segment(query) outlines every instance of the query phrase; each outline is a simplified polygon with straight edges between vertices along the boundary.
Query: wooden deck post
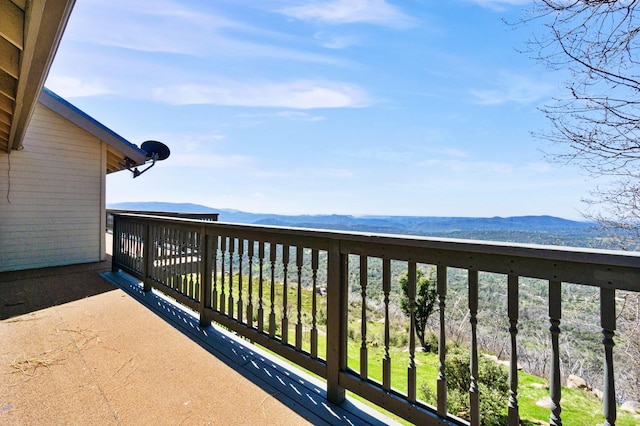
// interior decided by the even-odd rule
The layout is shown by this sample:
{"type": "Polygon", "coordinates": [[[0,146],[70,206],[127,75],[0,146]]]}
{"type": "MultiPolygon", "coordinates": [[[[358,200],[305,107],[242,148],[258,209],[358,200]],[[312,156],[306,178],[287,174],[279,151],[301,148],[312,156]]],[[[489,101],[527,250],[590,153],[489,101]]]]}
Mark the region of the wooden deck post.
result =
{"type": "Polygon", "coordinates": [[[199,322],[201,327],[205,327],[210,325],[210,321],[207,320],[205,311],[212,306],[212,261],[210,238],[207,238],[206,231],[206,226],[201,227],[199,239],[199,246],[197,253],[200,258],[200,272],[201,282],[199,298],[199,322]]]}
{"type": "Polygon", "coordinates": [[[346,368],[347,360],[348,287],[348,257],[340,253],[339,241],[333,241],[328,252],[327,292],[327,398],[331,403],[340,404],[345,399],[345,388],[339,384],[340,373],[346,368]]]}

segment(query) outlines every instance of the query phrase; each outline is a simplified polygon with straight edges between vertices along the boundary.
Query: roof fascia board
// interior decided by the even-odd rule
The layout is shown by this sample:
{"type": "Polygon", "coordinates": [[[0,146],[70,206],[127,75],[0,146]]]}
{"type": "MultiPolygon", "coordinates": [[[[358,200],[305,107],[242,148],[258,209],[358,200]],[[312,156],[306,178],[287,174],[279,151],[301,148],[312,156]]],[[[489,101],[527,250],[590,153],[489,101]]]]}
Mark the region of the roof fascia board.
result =
{"type": "Polygon", "coordinates": [[[40,103],[107,144],[130,159],[137,165],[145,164],[147,155],[146,152],[113,131],[93,118],[48,89],[44,88],[40,95],[39,100],[40,103]]]}
{"type": "Polygon", "coordinates": [[[38,97],[42,90],[52,62],[59,45],[63,33],[76,0],[33,0],[26,3],[24,41],[24,47],[20,63],[20,76],[18,83],[15,108],[9,136],[8,151],[21,149],[27,126],[33,114],[38,97]]]}

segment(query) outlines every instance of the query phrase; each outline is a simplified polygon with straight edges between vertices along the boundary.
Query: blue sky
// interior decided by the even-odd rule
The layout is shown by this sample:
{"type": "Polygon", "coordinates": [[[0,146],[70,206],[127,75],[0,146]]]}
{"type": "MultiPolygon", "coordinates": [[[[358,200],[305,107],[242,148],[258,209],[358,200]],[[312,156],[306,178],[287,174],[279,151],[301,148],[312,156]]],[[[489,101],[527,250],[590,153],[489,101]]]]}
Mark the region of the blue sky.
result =
{"type": "Polygon", "coordinates": [[[538,108],[562,92],[563,74],[549,71],[519,51],[539,28],[535,23],[513,29],[502,21],[523,18],[528,1],[450,0],[260,0],[173,1],[169,0],[78,0],[45,85],[135,144],[151,139],[163,141],[172,151],[171,157],[136,179],[124,171],[107,178],[107,203],[127,201],[189,202],[248,211],[290,214],[336,213],[441,216],[503,216],[548,214],[580,219],[581,201],[598,183],[574,166],[547,163],[541,151],[550,147],[529,133],[550,126],[538,108]]]}

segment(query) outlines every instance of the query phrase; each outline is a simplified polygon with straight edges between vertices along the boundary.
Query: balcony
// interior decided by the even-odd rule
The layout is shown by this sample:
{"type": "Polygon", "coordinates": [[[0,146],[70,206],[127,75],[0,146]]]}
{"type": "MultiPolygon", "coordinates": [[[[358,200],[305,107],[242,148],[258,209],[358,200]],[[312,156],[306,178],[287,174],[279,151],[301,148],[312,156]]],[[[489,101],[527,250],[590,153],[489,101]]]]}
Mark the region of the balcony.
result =
{"type": "MultiPolygon", "coordinates": [[[[74,302],[80,306],[77,320],[66,319],[63,308],[56,308],[60,326],[52,323],[55,337],[59,330],[75,337],[74,344],[82,356],[84,346],[113,352],[113,358],[102,364],[89,358],[77,364],[74,371],[86,371],[96,380],[78,388],[104,387],[104,399],[127,413],[127,402],[141,408],[135,412],[153,421],[178,420],[178,412],[194,417],[183,417],[190,424],[210,419],[244,419],[244,410],[269,414],[257,423],[297,423],[370,424],[391,422],[345,397],[349,392],[414,424],[480,424],[479,364],[481,327],[488,322],[502,324],[508,344],[509,397],[507,405],[509,425],[519,424],[519,334],[525,319],[520,317],[521,292],[530,278],[545,281],[544,329],[549,345],[548,388],[550,424],[571,424],[571,419],[562,417],[563,300],[568,286],[580,285],[596,290],[600,308],[597,344],[601,345],[603,378],[602,408],[605,424],[615,424],[617,416],[614,358],[615,354],[617,291],[640,292],[640,254],[542,246],[241,225],[182,218],[122,213],[114,216],[112,271],[102,275],[121,290],[74,302]],[[392,292],[400,270],[407,274],[410,306],[415,306],[417,271],[432,267],[437,279],[439,311],[435,314],[438,327],[437,375],[429,385],[436,390],[433,405],[421,399],[419,349],[415,340],[415,312],[411,310],[407,331],[394,327],[392,292]],[[470,348],[469,422],[448,413],[446,362],[451,329],[449,313],[456,309],[465,311],[464,333],[470,348]],[[504,295],[504,314],[500,319],[483,316],[483,299],[478,294],[488,275],[500,277],[495,292],[504,295]],[[452,285],[463,276],[465,292],[464,307],[451,305],[452,285]],[[271,353],[319,377],[319,381],[282,365],[271,353]],[[392,340],[404,333],[407,343],[405,352],[392,350],[392,340]],[[170,324],[173,329],[123,295],[130,295],[170,324]],[[94,335],[100,328],[116,334],[121,341],[94,335]],[[358,343],[354,349],[352,335],[355,324],[358,343]],[[265,353],[246,342],[253,342],[270,351],[265,353]],[[215,355],[201,357],[200,347],[215,355]],[[138,352],[129,352],[125,338],[138,352]],[[198,406],[198,411],[188,411],[188,405],[198,406]]],[[[52,356],[39,371],[53,372],[60,367],[52,356]]],[[[24,321],[33,330],[44,321],[24,321]]],[[[15,408],[8,404],[1,415],[10,415],[15,408]]]]}

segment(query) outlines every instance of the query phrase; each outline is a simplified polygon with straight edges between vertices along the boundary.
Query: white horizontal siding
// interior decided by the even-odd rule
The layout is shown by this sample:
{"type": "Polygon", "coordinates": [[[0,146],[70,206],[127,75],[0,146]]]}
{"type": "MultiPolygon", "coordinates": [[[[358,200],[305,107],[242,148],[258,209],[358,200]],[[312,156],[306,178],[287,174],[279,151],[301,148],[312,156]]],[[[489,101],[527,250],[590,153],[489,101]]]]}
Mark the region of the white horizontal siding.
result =
{"type": "Polygon", "coordinates": [[[38,104],[26,134],[23,151],[14,151],[10,155],[0,154],[0,271],[27,269],[50,266],[97,261],[101,258],[101,233],[104,173],[104,148],[99,140],[42,105],[38,104]]]}

